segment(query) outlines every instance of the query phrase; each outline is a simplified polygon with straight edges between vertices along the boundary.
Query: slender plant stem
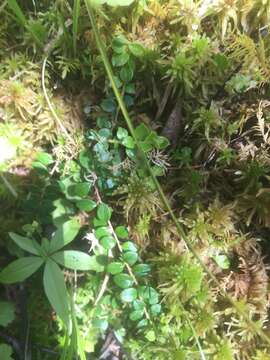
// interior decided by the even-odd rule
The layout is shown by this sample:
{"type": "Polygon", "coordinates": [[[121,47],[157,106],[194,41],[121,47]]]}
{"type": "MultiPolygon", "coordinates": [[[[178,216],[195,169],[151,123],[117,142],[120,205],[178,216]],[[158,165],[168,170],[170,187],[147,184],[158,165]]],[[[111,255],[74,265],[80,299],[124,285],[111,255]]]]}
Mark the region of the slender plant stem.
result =
{"type": "Polygon", "coordinates": [[[47,57],[45,57],[43,61],[42,68],[42,87],[44,95],[45,98],[49,108],[58,125],[64,134],[69,140],[72,143],[74,143],[74,141],[69,133],[56,113],[52,105],[48,95],[45,83],[45,76],[47,60],[47,57]]]}
{"type": "Polygon", "coordinates": [[[97,46],[99,51],[114,93],[128,128],[134,140],[142,160],[147,168],[150,175],[161,198],[163,203],[175,225],[180,238],[185,242],[187,247],[191,252],[205,272],[216,286],[219,288],[220,292],[231,304],[249,325],[253,332],[257,334],[270,346],[270,339],[263,330],[258,327],[256,323],[252,321],[238,303],[221,287],[217,278],[207,267],[200,258],[200,257],[195,250],[189,240],[182,225],[180,224],[171,207],[168,200],[150,166],[147,158],[137,138],[133,124],[121,95],[116,85],[112,69],[103,43],[95,20],[94,11],[92,8],[90,0],[85,0],[85,2],[94,34],[97,46]]]}
{"type": "Polygon", "coordinates": [[[3,182],[7,188],[16,199],[18,196],[17,192],[16,191],[9,181],[7,179],[3,174],[0,174],[0,176],[3,181],[3,182]]]}

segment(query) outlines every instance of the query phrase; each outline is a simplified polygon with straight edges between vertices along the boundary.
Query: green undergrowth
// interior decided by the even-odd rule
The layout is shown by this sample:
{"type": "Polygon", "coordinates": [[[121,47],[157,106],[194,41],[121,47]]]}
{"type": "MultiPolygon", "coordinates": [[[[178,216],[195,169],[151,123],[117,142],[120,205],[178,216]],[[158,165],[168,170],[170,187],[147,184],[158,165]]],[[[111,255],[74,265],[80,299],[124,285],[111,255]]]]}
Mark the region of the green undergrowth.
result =
{"type": "Polygon", "coordinates": [[[0,328],[0,359],[18,359],[23,352],[26,359],[99,359],[107,335],[113,334],[124,359],[132,358],[143,360],[162,359],[269,360],[269,281],[268,277],[270,212],[269,157],[270,115],[269,90],[270,72],[269,1],[178,1],[128,0],[44,1],[40,2],[7,0],[0,7],[0,230],[0,328]],[[113,81],[133,122],[135,139],[129,131],[112,83],[106,76],[107,69],[88,16],[87,7],[93,13],[113,71],[113,81]],[[171,218],[149,169],[159,181],[175,217],[171,218]],[[178,116],[170,126],[168,120],[176,109],[178,116]],[[187,245],[188,241],[200,259],[200,264],[187,245]],[[179,234],[179,223],[187,235],[179,234]],[[223,293],[235,300],[234,306],[223,293]]]}

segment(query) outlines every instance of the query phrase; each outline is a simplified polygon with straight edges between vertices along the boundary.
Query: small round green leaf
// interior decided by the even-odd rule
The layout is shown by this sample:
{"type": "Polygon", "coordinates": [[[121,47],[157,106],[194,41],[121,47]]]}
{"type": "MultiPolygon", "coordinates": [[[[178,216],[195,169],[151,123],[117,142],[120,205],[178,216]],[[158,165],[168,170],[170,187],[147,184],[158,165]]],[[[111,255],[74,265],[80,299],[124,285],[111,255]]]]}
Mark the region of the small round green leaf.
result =
{"type": "Polygon", "coordinates": [[[135,310],[143,310],[145,308],[145,304],[142,300],[138,300],[138,299],[133,302],[133,306],[135,310]]]}
{"type": "Polygon", "coordinates": [[[119,127],[117,131],[117,138],[120,140],[122,140],[128,136],[128,132],[125,128],[119,127]]]}
{"type": "Polygon", "coordinates": [[[112,236],[105,236],[107,237],[103,237],[100,241],[101,244],[103,248],[107,249],[108,250],[112,249],[116,244],[116,239],[112,236]]]}
{"type": "Polygon", "coordinates": [[[148,264],[138,264],[133,267],[133,271],[135,275],[136,276],[145,276],[150,272],[151,268],[148,264]]]}
{"type": "Polygon", "coordinates": [[[115,232],[118,238],[123,239],[129,238],[128,237],[128,231],[126,227],[122,226],[117,226],[115,230],[115,232]]]}
{"type": "Polygon", "coordinates": [[[125,89],[126,93],[134,95],[136,92],[135,85],[134,83],[131,83],[127,84],[125,89]]]}
{"type": "Polygon", "coordinates": [[[125,137],[122,141],[122,143],[126,148],[130,149],[133,149],[135,147],[135,143],[132,137],[130,136],[125,137]]]}
{"type": "Polygon", "coordinates": [[[102,221],[107,222],[110,220],[112,212],[112,210],[107,204],[103,203],[99,204],[101,205],[98,205],[97,214],[98,218],[102,221]]]}
{"type": "Polygon", "coordinates": [[[120,77],[123,82],[127,83],[131,81],[133,77],[133,73],[132,69],[128,66],[123,67],[120,71],[120,77]]]}
{"type": "Polygon", "coordinates": [[[52,156],[48,153],[44,152],[39,152],[41,153],[38,153],[36,158],[37,160],[38,161],[44,165],[47,166],[53,163],[54,161],[52,156]]]}
{"type": "Polygon", "coordinates": [[[122,248],[124,251],[128,251],[137,252],[137,248],[133,242],[129,241],[128,241],[124,243],[123,242],[122,248]]]}
{"type": "Polygon", "coordinates": [[[132,312],[129,316],[130,320],[135,321],[140,320],[142,318],[144,314],[144,310],[136,310],[132,312]]]}
{"type": "Polygon", "coordinates": [[[137,295],[137,290],[134,288],[128,288],[124,290],[123,290],[120,295],[122,301],[125,302],[132,302],[136,299],[138,294],[137,295]]]}
{"type": "Polygon", "coordinates": [[[137,328],[147,327],[146,326],[148,325],[148,320],[147,319],[143,319],[137,324],[137,328]]]}
{"type": "Polygon", "coordinates": [[[122,272],[124,268],[124,264],[120,262],[113,262],[108,265],[107,270],[109,273],[114,274],[112,275],[118,274],[122,272]]]}
{"type": "Polygon", "coordinates": [[[68,198],[73,199],[78,199],[83,198],[87,196],[90,190],[91,186],[89,183],[79,183],[77,184],[73,184],[69,186],[67,190],[67,194],[68,198]]]}
{"type": "Polygon", "coordinates": [[[143,123],[141,123],[137,128],[136,126],[135,132],[136,138],[141,141],[145,140],[150,133],[150,131],[148,127],[143,123]]]}
{"type": "Polygon", "coordinates": [[[115,284],[124,289],[129,287],[132,286],[134,281],[133,281],[132,277],[127,274],[118,274],[113,277],[113,280],[115,284]]]}
{"type": "Polygon", "coordinates": [[[88,151],[86,150],[84,150],[80,153],[79,158],[80,163],[85,169],[89,170],[91,169],[93,162],[92,154],[88,151]]]}
{"type": "Polygon", "coordinates": [[[133,44],[129,44],[129,49],[134,56],[137,57],[142,57],[144,54],[144,48],[141,44],[137,43],[131,43],[133,44]]]}
{"type": "Polygon", "coordinates": [[[153,342],[156,340],[156,336],[154,331],[153,330],[149,330],[146,334],[145,336],[148,341],[153,342]]]}
{"type": "Polygon", "coordinates": [[[127,263],[132,266],[133,265],[137,262],[138,258],[138,256],[137,252],[127,251],[129,252],[124,253],[123,256],[123,260],[127,263]]]}
{"type": "Polygon", "coordinates": [[[116,104],[114,100],[112,99],[104,99],[101,104],[102,111],[103,109],[105,112],[112,113],[116,110],[116,104]]]}
{"type": "Polygon", "coordinates": [[[126,52],[120,54],[114,55],[113,54],[112,61],[113,66],[118,67],[120,67],[124,65],[128,62],[129,58],[129,54],[126,52]]]}
{"type": "Polygon", "coordinates": [[[159,304],[154,304],[156,305],[152,305],[151,308],[151,314],[155,316],[156,315],[158,315],[161,311],[161,305],[159,304]]]}
{"type": "Polygon", "coordinates": [[[97,205],[96,202],[90,199],[84,199],[80,200],[76,202],[76,206],[82,211],[89,212],[93,210],[97,205]]]}
{"type": "Polygon", "coordinates": [[[141,286],[139,289],[139,293],[142,298],[151,305],[157,304],[159,300],[159,295],[155,289],[151,287],[147,286],[141,286]]]}
{"type": "Polygon", "coordinates": [[[110,236],[111,234],[109,230],[109,228],[105,227],[100,227],[96,229],[95,230],[95,235],[97,239],[100,239],[105,236],[110,236]]]}

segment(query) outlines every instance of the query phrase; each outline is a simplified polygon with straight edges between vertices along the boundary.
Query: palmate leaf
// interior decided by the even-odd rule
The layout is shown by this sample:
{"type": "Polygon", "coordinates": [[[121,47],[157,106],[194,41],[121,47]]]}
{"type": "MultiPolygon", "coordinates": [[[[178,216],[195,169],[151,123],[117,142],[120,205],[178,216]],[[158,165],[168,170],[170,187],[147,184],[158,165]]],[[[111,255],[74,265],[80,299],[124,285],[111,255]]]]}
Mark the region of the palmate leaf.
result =
{"type": "Polygon", "coordinates": [[[46,262],[43,279],[45,293],[51,305],[57,314],[68,328],[69,326],[70,310],[68,298],[68,294],[66,286],[64,277],[62,272],[58,265],[52,260],[48,259],[46,262]]]}
{"type": "Polygon", "coordinates": [[[40,268],[44,261],[42,258],[35,256],[30,256],[28,257],[24,257],[16,260],[11,263],[0,272],[0,282],[9,284],[23,281],[24,280],[29,277],[40,268]]]}
{"type": "Polygon", "coordinates": [[[32,239],[18,235],[18,234],[11,232],[9,234],[12,240],[20,247],[24,250],[35,255],[41,255],[42,253],[42,249],[40,245],[33,239],[32,239]]]}
{"type": "Polygon", "coordinates": [[[62,248],[74,240],[74,239],[78,233],[80,228],[80,225],[76,219],[72,219],[60,225],[53,236],[52,237],[50,247],[50,253],[56,252],[58,250],[62,248]]]}
{"type": "Polygon", "coordinates": [[[54,260],[61,265],[70,269],[84,271],[92,270],[95,271],[100,271],[101,266],[97,263],[96,258],[95,256],[90,256],[86,253],[79,251],[68,250],[64,251],[58,252],[52,255],[52,259],[54,260]]]}

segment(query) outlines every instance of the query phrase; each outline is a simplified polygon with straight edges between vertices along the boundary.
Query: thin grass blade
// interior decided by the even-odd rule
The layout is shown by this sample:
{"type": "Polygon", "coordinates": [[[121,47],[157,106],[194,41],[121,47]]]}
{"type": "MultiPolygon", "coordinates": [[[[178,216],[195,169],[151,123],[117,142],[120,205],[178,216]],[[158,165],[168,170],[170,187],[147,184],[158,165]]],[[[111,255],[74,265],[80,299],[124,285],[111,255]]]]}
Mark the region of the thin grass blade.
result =
{"type": "Polygon", "coordinates": [[[77,50],[77,44],[78,26],[78,22],[79,18],[80,10],[81,5],[80,0],[74,0],[73,11],[73,22],[72,26],[73,28],[73,46],[74,56],[76,56],[77,50]]]}

